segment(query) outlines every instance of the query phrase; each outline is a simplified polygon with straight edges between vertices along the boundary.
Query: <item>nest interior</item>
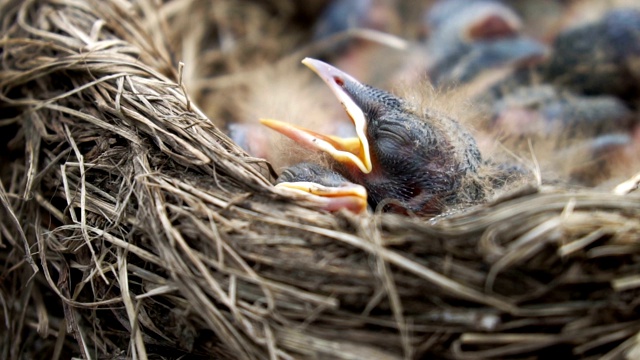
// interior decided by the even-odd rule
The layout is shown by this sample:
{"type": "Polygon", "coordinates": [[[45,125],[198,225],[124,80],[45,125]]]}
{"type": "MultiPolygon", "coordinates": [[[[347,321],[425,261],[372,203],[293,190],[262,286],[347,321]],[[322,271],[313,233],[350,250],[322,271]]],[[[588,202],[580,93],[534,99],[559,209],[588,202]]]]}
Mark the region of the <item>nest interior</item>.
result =
{"type": "MultiPolygon", "coordinates": [[[[271,185],[269,164],[242,151],[193,103],[182,80],[185,71],[176,63],[163,19],[179,2],[167,2],[159,14],[154,1],[8,1],[0,2],[2,21],[0,85],[1,167],[0,190],[0,310],[2,314],[0,358],[34,358],[230,358],[265,359],[318,358],[350,359],[441,358],[453,359],[566,357],[615,359],[640,357],[640,197],[633,193],[620,196],[588,190],[572,191],[526,185],[476,208],[432,221],[389,214],[330,214],[277,192],[271,185]]],[[[273,9],[286,9],[284,2],[272,1],[273,9]]]]}

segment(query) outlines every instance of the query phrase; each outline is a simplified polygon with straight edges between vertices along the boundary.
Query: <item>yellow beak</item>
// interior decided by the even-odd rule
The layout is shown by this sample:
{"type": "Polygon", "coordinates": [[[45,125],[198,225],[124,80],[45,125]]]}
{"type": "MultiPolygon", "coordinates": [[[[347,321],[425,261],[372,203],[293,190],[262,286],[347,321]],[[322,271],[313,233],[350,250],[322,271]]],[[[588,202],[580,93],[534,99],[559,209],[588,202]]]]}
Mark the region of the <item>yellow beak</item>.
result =
{"type": "Polygon", "coordinates": [[[367,210],[367,192],[364,187],[356,184],[346,183],[338,187],[328,187],[312,182],[282,182],[275,186],[293,194],[302,195],[313,202],[317,203],[322,208],[329,211],[336,211],[340,209],[347,209],[355,213],[361,213],[367,210]]]}
{"type": "Polygon", "coordinates": [[[356,138],[344,138],[316,133],[314,131],[272,119],[260,119],[263,124],[305,146],[309,148],[320,150],[330,154],[336,161],[355,166],[366,175],[372,171],[372,163],[369,144],[366,136],[367,126],[367,120],[362,110],[354,101],[343,86],[347,83],[360,84],[355,78],[328,64],[315,59],[305,58],[302,62],[317,74],[329,87],[342,105],[355,126],[356,138]]]}

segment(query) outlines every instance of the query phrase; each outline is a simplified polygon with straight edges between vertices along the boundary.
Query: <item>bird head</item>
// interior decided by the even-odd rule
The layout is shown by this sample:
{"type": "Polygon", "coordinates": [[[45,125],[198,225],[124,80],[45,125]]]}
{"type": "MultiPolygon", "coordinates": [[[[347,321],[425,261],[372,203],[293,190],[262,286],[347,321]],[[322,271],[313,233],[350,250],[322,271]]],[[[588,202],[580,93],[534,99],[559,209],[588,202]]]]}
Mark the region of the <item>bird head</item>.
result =
{"type": "Polygon", "coordinates": [[[368,193],[369,204],[373,209],[384,199],[396,200],[400,206],[416,213],[437,213],[447,204],[454,201],[456,193],[465,181],[467,174],[475,172],[481,160],[475,141],[472,137],[457,121],[431,110],[420,111],[405,101],[387,92],[363,84],[348,74],[322,61],[307,58],[302,62],[310,68],[326,83],[342,105],[354,126],[356,137],[346,138],[321,134],[308,129],[275,120],[261,119],[263,124],[289,137],[303,146],[326,153],[334,159],[333,168],[350,181],[364,186],[368,193]]]}
{"type": "Polygon", "coordinates": [[[295,195],[300,195],[316,204],[321,208],[328,211],[336,211],[342,209],[346,209],[355,213],[361,213],[367,210],[367,191],[363,186],[352,183],[347,180],[338,173],[325,167],[316,164],[303,162],[292,166],[283,171],[277,181],[276,187],[295,195]]]}

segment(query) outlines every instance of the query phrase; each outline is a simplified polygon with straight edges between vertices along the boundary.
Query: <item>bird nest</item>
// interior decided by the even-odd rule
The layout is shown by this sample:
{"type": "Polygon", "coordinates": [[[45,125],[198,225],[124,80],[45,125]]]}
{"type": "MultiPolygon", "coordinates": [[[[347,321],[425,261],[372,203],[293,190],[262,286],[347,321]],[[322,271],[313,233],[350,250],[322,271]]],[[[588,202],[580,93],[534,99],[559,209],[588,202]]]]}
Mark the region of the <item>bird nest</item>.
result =
{"type": "Polygon", "coordinates": [[[1,358],[185,358],[237,358],[260,359],[322,358],[343,359],[448,358],[455,359],[564,357],[615,359],[640,357],[640,198],[632,193],[626,195],[525,186],[467,211],[430,220],[387,214],[325,213],[299,199],[291,199],[271,186],[269,164],[243,152],[191,102],[161,34],[163,23],[154,21],[151,1],[3,1],[0,81],[2,142],[0,268],[1,358]]]}

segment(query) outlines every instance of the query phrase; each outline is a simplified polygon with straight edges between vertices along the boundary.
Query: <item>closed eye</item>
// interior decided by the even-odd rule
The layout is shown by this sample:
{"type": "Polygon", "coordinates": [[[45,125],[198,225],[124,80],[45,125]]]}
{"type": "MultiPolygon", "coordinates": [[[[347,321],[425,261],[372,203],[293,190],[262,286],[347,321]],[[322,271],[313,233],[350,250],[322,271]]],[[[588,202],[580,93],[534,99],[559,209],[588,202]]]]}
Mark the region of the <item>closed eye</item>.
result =
{"type": "Polygon", "coordinates": [[[376,137],[378,141],[385,140],[395,143],[399,145],[403,145],[412,142],[411,138],[409,135],[409,130],[401,123],[397,124],[387,123],[389,124],[384,124],[379,127],[376,133],[376,137]]]}

